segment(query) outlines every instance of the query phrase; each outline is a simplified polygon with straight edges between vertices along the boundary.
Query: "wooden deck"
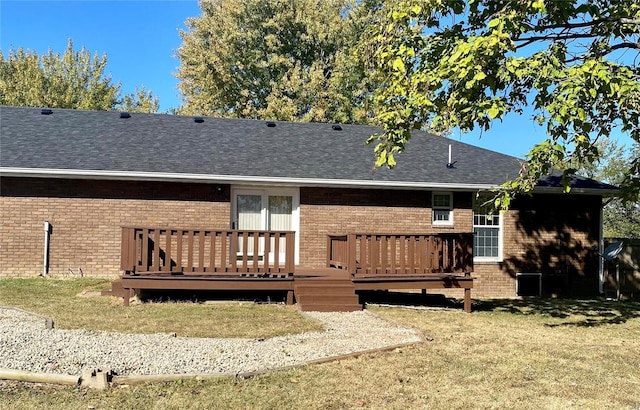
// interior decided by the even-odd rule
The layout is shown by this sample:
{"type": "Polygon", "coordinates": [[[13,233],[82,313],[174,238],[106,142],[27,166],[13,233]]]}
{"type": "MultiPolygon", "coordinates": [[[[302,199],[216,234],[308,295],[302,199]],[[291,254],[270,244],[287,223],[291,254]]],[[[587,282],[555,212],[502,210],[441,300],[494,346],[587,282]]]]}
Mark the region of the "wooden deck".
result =
{"type": "Polygon", "coordinates": [[[136,290],[245,291],[285,291],[287,304],[297,303],[301,310],[346,311],[363,309],[356,292],[364,290],[407,289],[443,289],[458,288],[464,291],[464,311],[471,312],[470,292],[473,286],[473,258],[472,251],[473,233],[420,234],[365,234],[329,235],[327,241],[327,267],[315,268],[294,265],[295,233],[288,231],[251,231],[200,229],[124,227],[122,233],[121,278],[113,284],[112,293],[123,297],[126,306],[136,290]]]}

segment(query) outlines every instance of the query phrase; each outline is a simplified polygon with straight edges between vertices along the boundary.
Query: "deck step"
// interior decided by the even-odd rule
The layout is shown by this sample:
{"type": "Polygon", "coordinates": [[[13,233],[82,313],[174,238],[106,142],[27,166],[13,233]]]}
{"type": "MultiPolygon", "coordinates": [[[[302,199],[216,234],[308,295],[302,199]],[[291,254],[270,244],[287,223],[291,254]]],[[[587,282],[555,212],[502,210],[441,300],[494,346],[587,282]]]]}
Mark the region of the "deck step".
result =
{"type": "Polygon", "coordinates": [[[306,286],[351,286],[352,282],[350,278],[346,280],[344,279],[322,278],[317,278],[303,279],[296,278],[297,285],[306,286]]]}
{"type": "Polygon", "coordinates": [[[107,296],[124,297],[125,293],[125,291],[121,280],[114,280],[111,284],[111,289],[102,290],[101,293],[102,296],[107,296]]]}
{"type": "Polygon", "coordinates": [[[296,293],[296,300],[303,300],[305,304],[328,304],[326,303],[335,304],[358,304],[359,299],[358,295],[352,294],[329,295],[325,294],[316,294],[296,293]]]}
{"type": "Polygon", "coordinates": [[[362,304],[359,303],[359,297],[355,292],[355,286],[350,279],[322,278],[307,278],[294,280],[294,288],[295,298],[301,311],[322,311],[326,312],[331,311],[353,311],[362,310],[362,304]]]}
{"type": "Polygon", "coordinates": [[[298,306],[301,311],[310,312],[310,311],[327,312],[343,312],[362,311],[362,304],[299,304],[298,306]]]}
{"type": "Polygon", "coordinates": [[[294,289],[297,294],[314,295],[355,295],[355,288],[351,286],[352,287],[340,286],[326,286],[328,287],[314,286],[311,287],[307,286],[303,286],[299,287],[294,285],[294,289]]]}

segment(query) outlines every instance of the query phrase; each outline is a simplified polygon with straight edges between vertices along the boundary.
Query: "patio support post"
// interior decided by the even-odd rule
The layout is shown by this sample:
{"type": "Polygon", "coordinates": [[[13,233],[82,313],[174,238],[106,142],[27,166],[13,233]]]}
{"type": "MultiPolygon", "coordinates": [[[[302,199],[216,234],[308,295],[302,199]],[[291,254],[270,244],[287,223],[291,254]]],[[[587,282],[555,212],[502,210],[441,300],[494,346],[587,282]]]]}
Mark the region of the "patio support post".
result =
{"type": "Polygon", "coordinates": [[[357,266],[356,249],[356,234],[351,233],[347,235],[347,245],[348,249],[347,254],[347,271],[352,275],[356,273],[357,266]]]}
{"type": "Polygon", "coordinates": [[[469,288],[465,288],[464,291],[464,311],[467,313],[471,313],[471,289],[469,288]]]}

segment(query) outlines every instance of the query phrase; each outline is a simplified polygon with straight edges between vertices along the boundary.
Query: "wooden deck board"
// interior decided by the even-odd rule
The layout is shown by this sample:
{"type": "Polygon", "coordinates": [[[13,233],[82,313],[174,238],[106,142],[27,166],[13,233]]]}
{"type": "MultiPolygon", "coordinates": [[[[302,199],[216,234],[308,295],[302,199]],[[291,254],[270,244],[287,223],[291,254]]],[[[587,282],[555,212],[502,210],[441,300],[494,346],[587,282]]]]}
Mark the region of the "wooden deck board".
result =
{"type": "MultiPolygon", "coordinates": [[[[209,291],[213,290],[252,291],[288,291],[287,303],[293,303],[294,292],[310,286],[326,286],[335,288],[339,284],[333,282],[349,282],[355,291],[364,290],[432,289],[463,289],[464,311],[471,312],[471,306],[470,293],[473,286],[474,277],[445,274],[437,274],[402,276],[394,275],[380,275],[361,277],[351,277],[342,270],[334,268],[322,268],[298,267],[294,275],[282,277],[277,275],[265,277],[257,276],[253,274],[196,274],[192,273],[185,275],[180,272],[150,272],[133,275],[123,275],[120,279],[120,285],[124,291],[125,305],[129,304],[127,298],[133,295],[133,290],[141,289],[148,290],[200,290],[209,291]]],[[[327,300],[331,300],[331,295],[327,295],[327,300]]],[[[351,311],[355,305],[351,302],[351,311]]],[[[300,305],[304,310],[308,307],[300,305]]]]}

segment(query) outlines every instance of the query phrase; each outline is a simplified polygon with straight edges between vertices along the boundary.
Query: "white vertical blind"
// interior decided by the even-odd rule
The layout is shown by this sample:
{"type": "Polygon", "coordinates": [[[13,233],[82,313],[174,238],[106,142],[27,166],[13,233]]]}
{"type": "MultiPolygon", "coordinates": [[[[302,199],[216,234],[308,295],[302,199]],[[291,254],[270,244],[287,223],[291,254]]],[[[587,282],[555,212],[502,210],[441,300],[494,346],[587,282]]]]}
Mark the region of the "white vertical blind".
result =
{"type": "Polygon", "coordinates": [[[237,214],[238,230],[260,230],[262,227],[262,195],[237,195],[237,214]]]}
{"type": "MultiPolygon", "coordinates": [[[[269,230],[291,230],[293,199],[291,196],[268,196],[268,223],[267,225],[269,230]]],[[[280,238],[279,245],[279,252],[283,258],[284,256],[286,242],[285,238],[280,238]]],[[[271,243],[272,253],[275,248],[275,237],[271,243]]]]}
{"type": "Polygon", "coordinates": [[[291,196],[268,196],[268,223],[267,225],[269,230],[291,230],[292,211],[293,201],[291,196]]]}
{"type": "MultiPolygon", "coordinates": [[[[239,194],[237,197],[237,219],[238,225],[237,229],[242,230],[258,230],[262,229],[262,195],[239,194]]],[[[254,241],[249,241],[247,248],[249,255],[254,255],[254,241]]],[[[239,239],[238,250],[241,254],[244,250],[242,239],[239,239]]],[[[262,248],[262,244],[259,244],[260,248],[262,248]]],[[[262,249],[257,251],[261,253],[262,249]]]]}

